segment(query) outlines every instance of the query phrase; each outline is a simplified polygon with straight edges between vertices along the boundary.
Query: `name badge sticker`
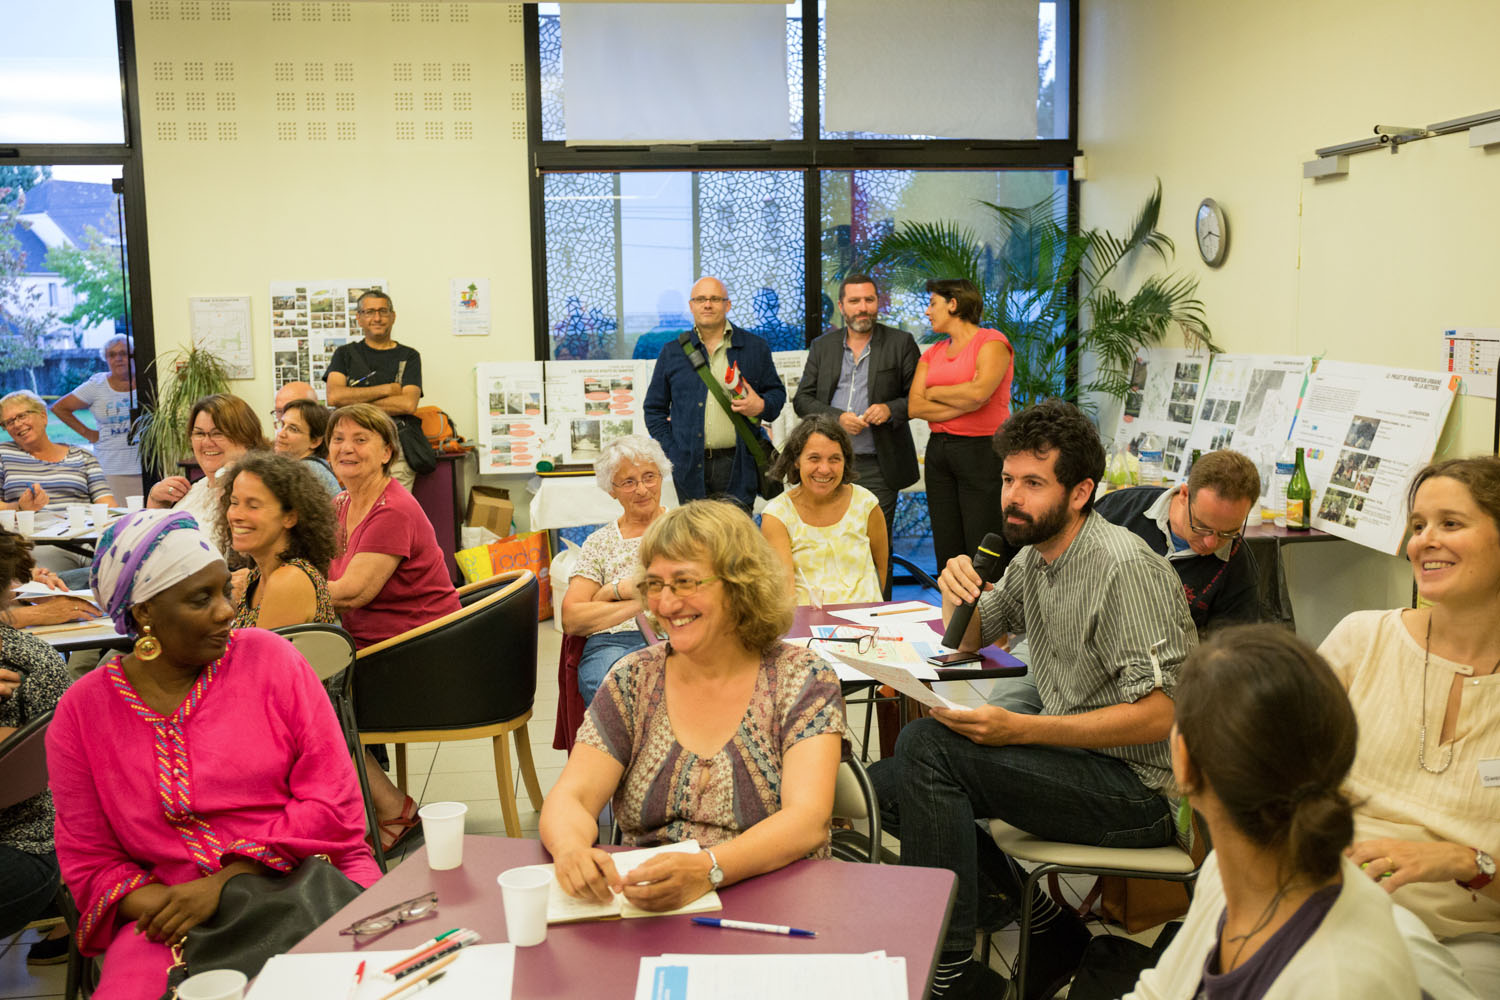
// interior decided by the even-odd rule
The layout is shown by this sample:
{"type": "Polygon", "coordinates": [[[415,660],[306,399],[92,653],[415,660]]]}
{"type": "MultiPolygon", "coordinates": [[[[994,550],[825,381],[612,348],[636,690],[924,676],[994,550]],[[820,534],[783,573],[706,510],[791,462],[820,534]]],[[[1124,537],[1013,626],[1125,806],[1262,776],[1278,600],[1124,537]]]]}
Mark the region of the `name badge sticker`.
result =
{"type": "Polygon", "coordinates": [[[1500,787],[1500,757],[1478,761],[1478,771],[1482,787],[1500,787]]]}

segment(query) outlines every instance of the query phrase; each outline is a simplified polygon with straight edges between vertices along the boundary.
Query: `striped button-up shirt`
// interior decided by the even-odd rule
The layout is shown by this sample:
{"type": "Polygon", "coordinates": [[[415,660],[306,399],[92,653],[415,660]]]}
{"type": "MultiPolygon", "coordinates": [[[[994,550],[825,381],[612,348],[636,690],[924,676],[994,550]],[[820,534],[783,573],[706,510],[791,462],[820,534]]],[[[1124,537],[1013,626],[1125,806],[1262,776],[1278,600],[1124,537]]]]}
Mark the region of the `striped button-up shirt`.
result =
{"type": "MultiPolygon", "coordinates": [[[[1141,699],[1158,687],[1171,697],[1182,662],[1198,641],[1179,579],[1166,560],[1153,552],[1139,537],[1091,512],[1069,547],[1049,565],[1032,545],[1021,550],[1009,565],[1000,584],[978,601],[982,642],[988,645],[1004,633],[1026,633],[1032,655],[1030,666],[1046,715],[1075,715],[1141,699]],[[1160,640],[1158,674],[1149,652],[1160,640]]],[[[1167,740],[1152,743],[1103,749],[1099,752],[1125,760],[1148,787],[1166,790],[1172,779],[1167,740]]]]}

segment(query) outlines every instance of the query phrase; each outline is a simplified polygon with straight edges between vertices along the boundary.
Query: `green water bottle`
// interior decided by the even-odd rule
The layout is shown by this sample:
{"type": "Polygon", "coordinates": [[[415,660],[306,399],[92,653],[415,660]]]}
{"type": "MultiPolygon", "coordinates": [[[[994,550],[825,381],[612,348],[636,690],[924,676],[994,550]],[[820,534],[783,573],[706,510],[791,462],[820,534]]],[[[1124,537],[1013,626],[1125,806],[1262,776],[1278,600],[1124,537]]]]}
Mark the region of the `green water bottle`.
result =
{"type": "Polygon", "coordinates": [[[1311,526],[1312,492],[1305,468],[1304,449],[1299,446],[1296,450],[1296,462],[1294,471],[1287,487],[1286,522],[1288,530],[1305,531],[1310,530],[1311,526]]]}

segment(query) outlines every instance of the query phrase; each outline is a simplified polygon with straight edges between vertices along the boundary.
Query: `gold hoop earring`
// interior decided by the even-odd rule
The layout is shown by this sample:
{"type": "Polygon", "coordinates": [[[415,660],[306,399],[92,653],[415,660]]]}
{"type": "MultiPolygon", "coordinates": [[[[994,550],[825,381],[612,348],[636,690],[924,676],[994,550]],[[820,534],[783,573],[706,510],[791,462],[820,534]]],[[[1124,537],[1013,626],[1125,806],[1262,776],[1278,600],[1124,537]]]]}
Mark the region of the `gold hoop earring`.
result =
{"type": "Polygon", "coordinates": [[[136,641],[133,648],[133,652],[137,659],[144,661],[152,661],[161,655],[161,645],[158,639],[152,635],[151,628],[148,624],[142,626],[142,634],[136,641]]]}

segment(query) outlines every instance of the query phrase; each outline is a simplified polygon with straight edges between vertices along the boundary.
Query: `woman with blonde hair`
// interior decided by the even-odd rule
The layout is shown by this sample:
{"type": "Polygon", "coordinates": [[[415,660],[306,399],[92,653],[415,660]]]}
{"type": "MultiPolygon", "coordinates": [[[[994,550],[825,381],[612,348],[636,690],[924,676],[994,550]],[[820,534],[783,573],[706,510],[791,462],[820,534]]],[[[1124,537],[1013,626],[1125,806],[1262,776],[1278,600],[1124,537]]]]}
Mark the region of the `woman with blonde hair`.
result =
{"type": "Polygon", "coordinates": [[[646,608],[668,640],[628,656],[614,666],[590,706],[568,764],[543,809],[539,831],[565,891],[578,898],[604,901],[615,891],[645,910],[675,910],[712,889],[771,871],[807,855],[828,856],[833,790],[840,757],[845,713],[837,676],[816,654],[780,640],[792,621],[792,605],[776,555],[739,508],[723,501],[693,501],[658,518],[641,541],[639,589],[646,608]],[[644,846],[695,839],[705,850],[694,854],[664,854],[626,874],[617,871],[608,853],[594,847],[598,814],[610,799],[626,844],[644,846]]]}

